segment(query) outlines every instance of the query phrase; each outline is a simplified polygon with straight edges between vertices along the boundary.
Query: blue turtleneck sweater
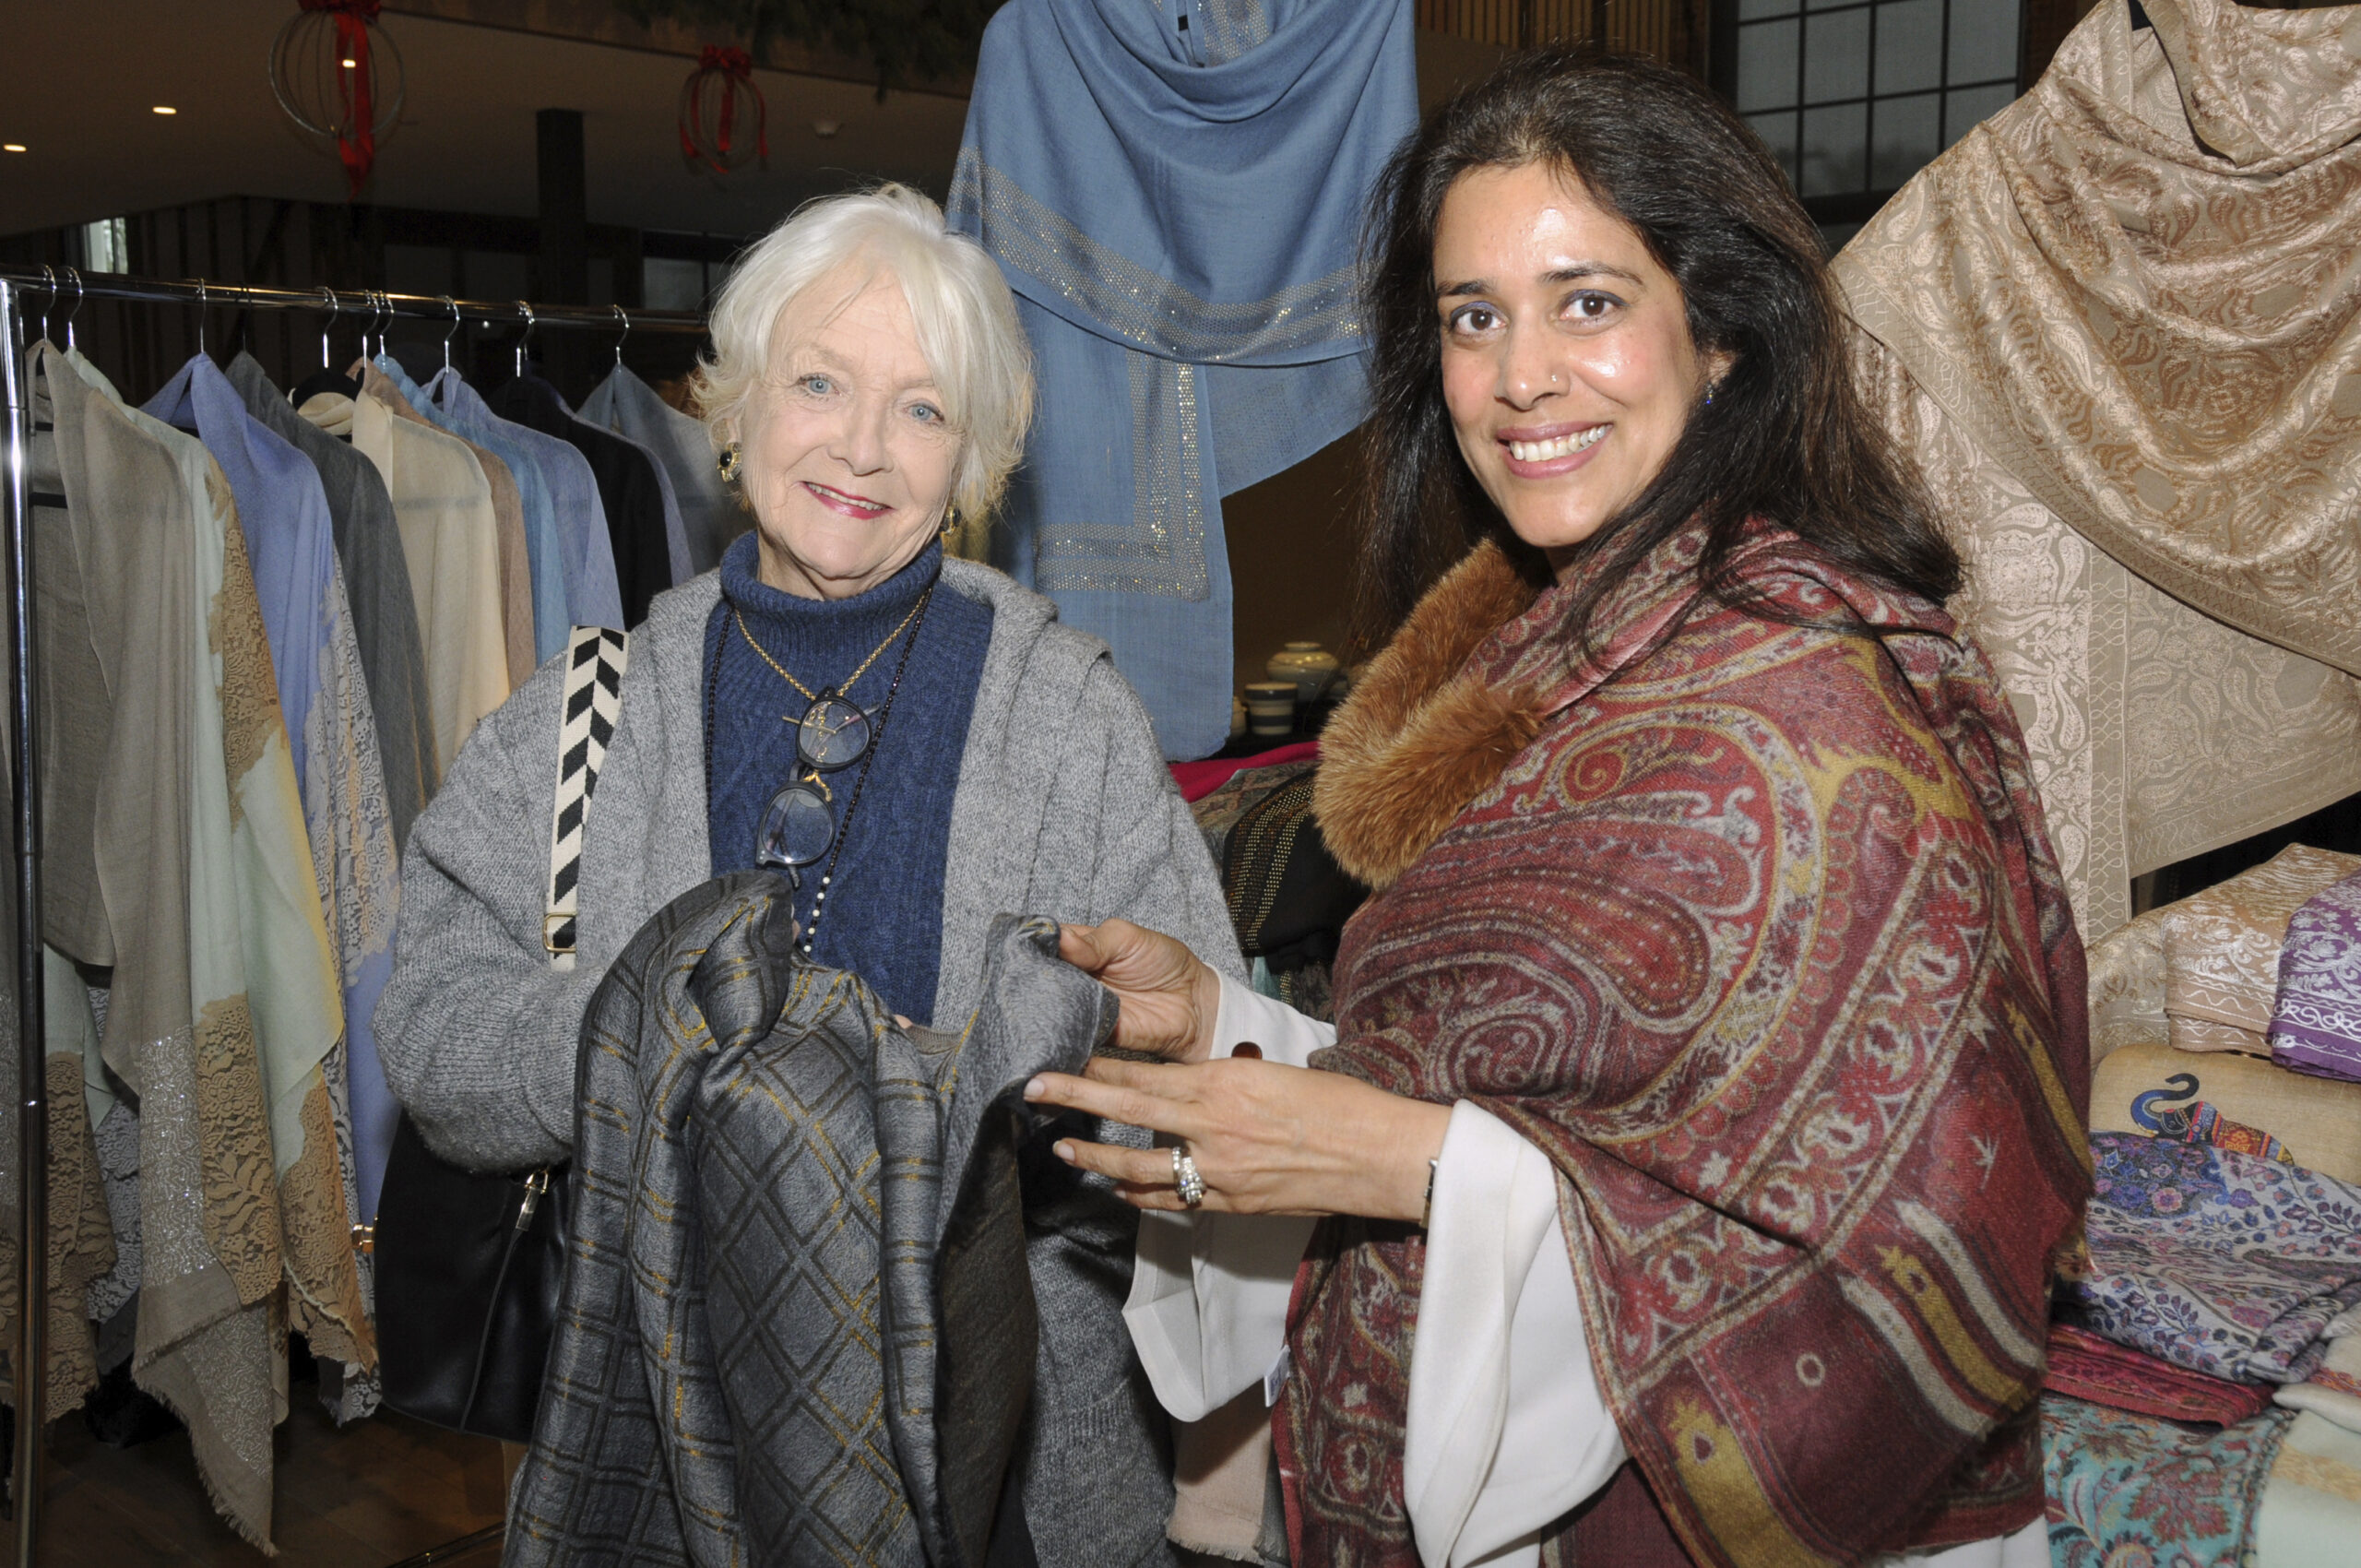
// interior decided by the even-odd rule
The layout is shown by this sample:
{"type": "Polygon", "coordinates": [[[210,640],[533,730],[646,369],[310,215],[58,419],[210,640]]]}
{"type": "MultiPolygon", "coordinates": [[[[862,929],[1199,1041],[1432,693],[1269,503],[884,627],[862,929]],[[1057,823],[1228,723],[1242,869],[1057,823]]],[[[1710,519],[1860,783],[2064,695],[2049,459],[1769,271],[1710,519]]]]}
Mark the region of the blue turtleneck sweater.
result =
{"type": "MultiPolygon", "coordinates": [[[[934,594],[922,619],[887,723],[868,761],[828,776],[840,824],[857,786],[861,796],[843,841],[814,946],[814,961],[858,974],[896,1013],[931,1024],[939,975],[942,898],[952,804],[992,620],[991,607],[945,588],[934,594]]],[[[733,610],[763,649],[813,692],[842,683],[900,622],[940,573],[941,549],[933,544],[888,581],[847,600],[809,600],[766,587],[756,576],[756,537],[750,533],[730,546],[720,566],[722,595],[706,630],[711,868],[714,875],[753,868],[754,837],[771,796],[796,774],[796,724],[809,704],[740,636],[733,610]]],[[[875,716],[885,701],[906,644],[897,638],[845,695],[875,716]]],[[[797,920],[809,930],[825,861],[805,872],[797,897],[797,920]]]]}

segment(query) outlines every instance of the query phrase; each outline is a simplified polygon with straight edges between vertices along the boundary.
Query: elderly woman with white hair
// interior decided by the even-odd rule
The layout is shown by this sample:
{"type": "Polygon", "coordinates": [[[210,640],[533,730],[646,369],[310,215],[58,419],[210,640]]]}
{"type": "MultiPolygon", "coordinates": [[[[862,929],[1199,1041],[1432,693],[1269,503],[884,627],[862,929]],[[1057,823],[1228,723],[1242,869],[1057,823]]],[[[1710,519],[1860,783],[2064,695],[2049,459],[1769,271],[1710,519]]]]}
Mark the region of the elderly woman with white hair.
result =
{"type": "Polygon", "coordinates": [[[1145,712],[1097,639],[1058,624],[1051,604],[989,568],[945,555],[944,538],[988,517],[1021,452],[1032,399],[1028,353],[1010,295],[994,265],[919,193],[889,187],[809,203],[748,253],[720,294],[700,396],[724,474],[740,489],[756,524],[711,572],[659,596],[630,639],[619,709],[582,840],[572,965],[553,962],[549,886],[565,661],[554,659],[473,732],[408,843],[396,967],[375,1020],[389,1083],[432,1148],[470,1170],[516,1171],[564,1158],[573,1138],[576,1039],[593,991],[634,933],[670,900],[710,877],[767,864],[795,871],[799,947],[817,963],[859,974],[897,1015],[955,1028],[978,1003],[988,922],[1003,910],[1091,924],[1118,916],[1178,935],[1216,968],[1241,970],[1213,864],[1166,771],[1145,712]]]}

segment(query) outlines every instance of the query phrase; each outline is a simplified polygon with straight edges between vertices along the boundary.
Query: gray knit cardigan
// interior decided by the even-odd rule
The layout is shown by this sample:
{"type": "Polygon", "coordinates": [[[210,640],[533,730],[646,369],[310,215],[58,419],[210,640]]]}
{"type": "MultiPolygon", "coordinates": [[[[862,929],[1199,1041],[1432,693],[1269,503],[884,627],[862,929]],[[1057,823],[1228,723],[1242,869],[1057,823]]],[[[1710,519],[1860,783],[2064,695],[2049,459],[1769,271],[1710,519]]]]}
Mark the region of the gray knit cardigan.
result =
{"type": "MultiPolygon", "coordinates": [[[[558,972],[541,946],[564,656],[551,660],[472,732],[407,844],[395,966],[374,1016],[377,1045],[390,1087],[437,1153],[474,1170],[515,1171],[565,1157],[573,1137],[576,1040],[589,1000],[610,965],[649,917],[710,874],[702,723],[704,632],[720,588],[711,572],[658,597],[632,641],[621,713],[587,818],[580,877],[577,967],[558,972]]],[[[990,605],[994,619],[952,805],[934,1025],[955,1030],[978,1004],[990,921],[1003,911],[1086,924],[1119,916],[1176,936],[1219,970],[1244,975],[1215,867],[1162,760],[1145,713],[1098,639],[1056,621],[1052,604],[989,568],[951,558],[943,564],[943,586],[990,605]]]]}

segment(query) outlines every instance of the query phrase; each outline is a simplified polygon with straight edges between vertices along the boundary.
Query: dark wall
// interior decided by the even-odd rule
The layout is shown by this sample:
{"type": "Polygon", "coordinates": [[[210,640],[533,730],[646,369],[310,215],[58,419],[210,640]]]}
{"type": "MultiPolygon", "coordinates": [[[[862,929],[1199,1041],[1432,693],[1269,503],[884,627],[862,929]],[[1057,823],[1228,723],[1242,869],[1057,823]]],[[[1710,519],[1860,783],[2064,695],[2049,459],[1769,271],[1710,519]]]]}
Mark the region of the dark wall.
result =
{"type": "MultiPolygon", "coordinates": [[[[534,220],[465,213],[247,197],[228,197],[131,216],[124,220],[132,275],[338,291],[344,313],[217,308],[206,313],[205,344],[218,360],[248,349],[281,386],[291,386],[321,366],[321,328],[328,327],[330,360],[349,365],[372,318],[359,294],[368,289],[503,302],[547,297],[539,285],[540,229],[534,220]]],[[[160,386],[197,349],[196,309],[90,300],[73,313],[76,343],[136,402],[160,386]]],[[[670,234],[592,225],[586,232],[587,304],[640,306],[647,262],[699,263],[714,278],[743,242],[739,236],[670,234]]],[[[468,319],[451,337],[453,362],[489,386],[513,371],[516,327],[468,319]]],[[[679,378],[704,340],[643,329],[625,339],[624,361],[653,382],[679,378]]],[[[0,260],[31,266],[89,266],[84,232],[70,228],[0,238],[0,260]]],[[[568,397],[584,397],[612,363],[612,338],[599,332],[576,328],[586,340],[570,363],[557,367],[568,397]]],[[[439,322],[402,318],[386,326],[396,348],[429,346],[438,364],[447,327],[439,322]]],[[[62,341],[71,287],[51,312],[51,334],[62,341]]],[[[42,303],[38,288],[26,291],[36,332],[42,303]]]]}

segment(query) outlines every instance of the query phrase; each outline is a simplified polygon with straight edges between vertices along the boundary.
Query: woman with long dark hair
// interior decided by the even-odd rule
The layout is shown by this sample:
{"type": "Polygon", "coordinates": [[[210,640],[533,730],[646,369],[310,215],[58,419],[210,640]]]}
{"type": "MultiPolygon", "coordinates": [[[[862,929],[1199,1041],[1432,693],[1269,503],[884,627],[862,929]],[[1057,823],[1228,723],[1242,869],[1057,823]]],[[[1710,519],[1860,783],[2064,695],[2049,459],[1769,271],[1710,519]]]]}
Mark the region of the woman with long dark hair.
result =
{"type": "Polygon", "coordinates": [[[1651,63],[1546,51],[1519,55],[1439,113],[1395,159],[1370,221],[1376,466],[1358,593],[1361,635],[1383,643],[1325,736],[1315,805],[1329,848],[1375,891],[1344,933],[1334,1032],[1211,972],[1177,944],[1117,921],[1067,932],[1066,954],[1121,995],[1121,1043],[1166,1058],[1036,1081],[1032,1097],[1156,1129],[1170,1147],[1059,1146],[1159,1217],[1144,1227],[1129,1318],[1160,1397],[1189,1419],[1264,1384],[1298,1565],[1561,1562],[1831,1564],[1940,1550],[1955,1563],[2046,1562],[2036,1414],[2049,1277],[2087,1194],[2083,962],[2011,711],[1985,661],[1940,607],[1960,573],[1923,497],[1855,398],[1818,235],[1762,145],[1696,83],[1651,63]]]}

